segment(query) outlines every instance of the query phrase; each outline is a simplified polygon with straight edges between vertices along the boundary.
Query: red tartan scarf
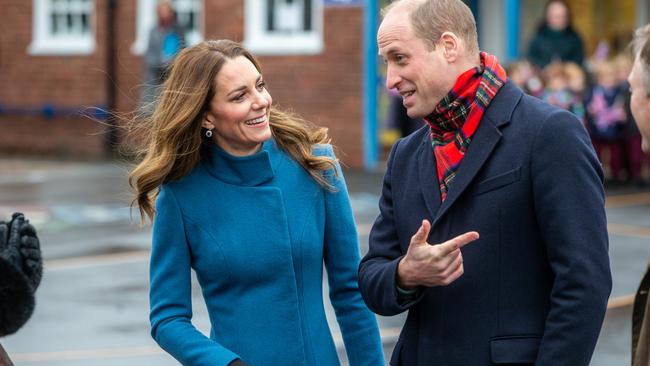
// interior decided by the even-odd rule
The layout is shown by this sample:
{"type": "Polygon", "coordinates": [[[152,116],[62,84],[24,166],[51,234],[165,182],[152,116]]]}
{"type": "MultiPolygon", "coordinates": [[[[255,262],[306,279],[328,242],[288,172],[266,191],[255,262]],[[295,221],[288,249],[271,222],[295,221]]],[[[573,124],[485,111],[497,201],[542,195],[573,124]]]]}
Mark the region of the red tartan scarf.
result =
{"type": "Polygon", "coordinates": [[[486,108],[506,80],[506,73],[495,56],[482,52],[480,52],[480,67],[473,68],[460,75],[451,91],[441,100],[430,115],[425,118],[431,129],[431,134],[442,201],[445,200],[451,183],[483,115],[486,108]]]}

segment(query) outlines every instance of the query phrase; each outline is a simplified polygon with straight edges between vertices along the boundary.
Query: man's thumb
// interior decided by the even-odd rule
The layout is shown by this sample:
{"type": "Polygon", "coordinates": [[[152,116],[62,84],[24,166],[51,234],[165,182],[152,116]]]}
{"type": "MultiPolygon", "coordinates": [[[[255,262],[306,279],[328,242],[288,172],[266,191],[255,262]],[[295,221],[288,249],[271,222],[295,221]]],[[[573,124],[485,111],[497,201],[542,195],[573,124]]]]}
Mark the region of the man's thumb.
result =
{"type": "Polygon", "coordinates": [[[431,227],[431,225],[428,220],[424,219],[426,220],[422,220],[422,223],[420,227],[413,237],[412,236],[411,244],[419,245],[426,244],[429,234],[431,227]]]}

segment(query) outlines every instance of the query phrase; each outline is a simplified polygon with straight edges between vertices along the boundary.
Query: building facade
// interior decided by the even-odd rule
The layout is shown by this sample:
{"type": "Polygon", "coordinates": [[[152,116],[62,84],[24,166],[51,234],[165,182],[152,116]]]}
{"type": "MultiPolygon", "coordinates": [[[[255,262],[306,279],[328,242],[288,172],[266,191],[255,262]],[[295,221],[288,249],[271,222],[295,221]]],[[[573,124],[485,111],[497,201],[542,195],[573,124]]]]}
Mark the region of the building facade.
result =
{"type": "MultiPolygon", "coordinates": [[[[0,35],[0,83],[5,86],[0,91],[0,152],[9,153],[84,157],[103,157],[106,152],[107,127],[105,110],[112,104],[118,113],[133,111],[138,105],[143,72],[142,55],[146,47],[149,29],[156,23],[155,9],[156,0],[2,0],[3,18],[0,35]]],[[[188,41],[193,44],[205,39],[227,38],[242,42],[260,59],[268,86],[275,102],[283,108],[291,109],[314,123],[328,127],[334,144],[340,147],[342,161],[354,167],[362,166],[362,117],[363,9],[360,1],[338,0],[173,0],[180,22],[188,31],[188,41]]]]}
{"type": "MultiPolygon", "coordinates": [[[[155,7],[158,0],[0,0],[3,11],[0,29],[0,110],[0,152],[4,153],[93,158],[105,156],[110,137],[105,110],[112,109],[122,114],[138,107],[143,73],[142,56],[147,44],[148,31],[156,22],[155,7]]],[[[339,147],[340,157],[348,166],[373,168],[381,158],[379,136],[384,126],[381,98],[375,98],[383,92],[380,62],[373,44],[379,8],[390,0],[173,0],[179,20],[188,30],[188,41],[193,44],[205,39],[227,38],[242,42],[259,57],[274,101],[283,108],[291,109],[317,124],[328,127],[334,143],[339,147]]],[[[475,14],[478,25],[480,46],[506,63],[525,56],[528,42],[543,15],[544,0],[465,0],[475,14]]],[[[647,0],[569,0],[576,28],[582,34],[589,54],[599,41],[619,39],[650,19],[650,6],[647,0]]],[[[118,127],[117,141],[121,141],[118,127]]]]}

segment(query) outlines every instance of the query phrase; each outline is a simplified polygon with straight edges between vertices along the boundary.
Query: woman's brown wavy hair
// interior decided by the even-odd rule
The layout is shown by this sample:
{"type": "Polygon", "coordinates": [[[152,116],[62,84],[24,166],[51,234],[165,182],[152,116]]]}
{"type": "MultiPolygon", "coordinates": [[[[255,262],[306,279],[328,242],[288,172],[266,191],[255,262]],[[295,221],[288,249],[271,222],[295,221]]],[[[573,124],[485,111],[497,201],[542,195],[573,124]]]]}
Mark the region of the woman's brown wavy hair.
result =
{"type": "MultiPolygon", "coordinates": [[[[211,40],[183,50],[177,56],[171,65],[168,75],[157,100],[153,115],[133,118],[129,124],[130,139],[140,141],[143,148],[136,152],[142,161],[129,174],[129,183],[136,193],[132,205],[137,204],[140,212],[141,222],[145,222],[147,217],[152,221],[154,214],[154,203],[161,185],[167,182],[177,180],[186,175],[199,163],[208,146],[212,141],[203,137],[202,121],[217,87],[216,78],[225,61],[242,56],[251,61],[261,74],[261,68],[255,57],[239,44],[228,40],[211,40]]],[[[270,126],[272,134],[279,146],[301,165],[317,183],[329,189],[333,188],[322,172],[332,169],[336,172],[336,164],[334,159],[324,156],[313,156],[312,149],[315,144],[324,144],[330,141],[326,128],[317,128],[291,113],[278,110],[274,106],[270,112],[270,126]]]]}

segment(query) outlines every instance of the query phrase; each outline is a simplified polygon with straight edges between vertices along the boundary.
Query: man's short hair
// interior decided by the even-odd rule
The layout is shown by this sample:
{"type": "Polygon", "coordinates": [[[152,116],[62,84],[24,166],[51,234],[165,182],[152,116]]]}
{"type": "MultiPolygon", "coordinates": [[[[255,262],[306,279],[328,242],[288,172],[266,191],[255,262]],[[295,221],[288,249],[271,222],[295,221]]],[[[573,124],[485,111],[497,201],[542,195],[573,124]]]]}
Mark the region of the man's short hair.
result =
{"type": "Polygon", "coordinates": [[[646,92],[650,95],[650,24],[641,27],[636,30],[632,44],[635,60],[638,56],[638,60],[642,67],[642,76],[646,92]]]}
{"type": "Polygon", "coordinates": [[[426,42],[433,48],[440,39],[444,32],[452,32],[464,41],[469,52],[474,53],[478,53],[479,49],[477,31],[475,19],[469,7],[462,0],[426,0],[420,1],[404,0],[396,1],[389,5],[382,11],[382,15],[384,15],[400,3],[404,1],[409,1],[408,7],[411,23],[416,36],[426,41],[434,41],[432,42],[426,42]]]}

